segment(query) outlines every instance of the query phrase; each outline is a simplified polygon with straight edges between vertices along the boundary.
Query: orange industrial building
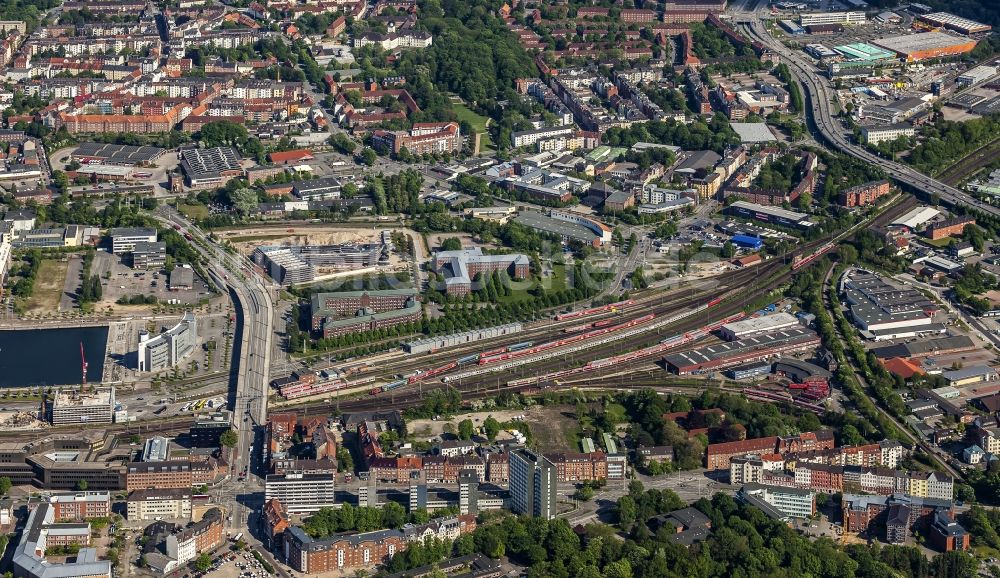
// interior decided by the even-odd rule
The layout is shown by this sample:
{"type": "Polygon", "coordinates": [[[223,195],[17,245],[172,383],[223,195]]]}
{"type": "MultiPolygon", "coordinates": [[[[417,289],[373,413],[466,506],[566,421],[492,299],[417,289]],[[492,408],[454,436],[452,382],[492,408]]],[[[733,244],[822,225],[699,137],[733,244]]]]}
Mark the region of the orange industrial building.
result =
{"type": "Polygon", "coordinates": [[[915,61],[936,58],[962,55],[972,51],[978,42],[969,38],[957,36],[938,31],[926,32],[885,38],[873,41],[873,44],[896,53],[899,58],[909,61],[915,61]]]}

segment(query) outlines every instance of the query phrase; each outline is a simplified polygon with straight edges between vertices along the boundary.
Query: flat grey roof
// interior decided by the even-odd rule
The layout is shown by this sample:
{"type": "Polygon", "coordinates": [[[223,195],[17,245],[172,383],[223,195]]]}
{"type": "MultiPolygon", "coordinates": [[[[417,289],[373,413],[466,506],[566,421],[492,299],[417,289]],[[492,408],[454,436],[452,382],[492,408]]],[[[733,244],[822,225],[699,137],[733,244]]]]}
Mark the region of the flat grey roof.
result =
{"type": "Polygon", "coordinates": [[[747,143],[753,143],[768,142],[777,140],[763,121],[759,123],[730,123],[733,130],[739,135],[742,142],[747,143]]]}
{"type": "Polygon", "coordinates": [[[968,39],[937,31],[927,32],[890,37],[874,40],[872,44],[891,50],[900,54],[909,54],[919,51],[949,47],[964,44],[971,41],[968,39]]]}
{"type": "Polygon", "coordinates": [[[518,214],[514,221],[527,227],[537,230],[554,234],[571,239],[578,240],[587,243],[591,243],[597,236],[588,228],[582,225],[565,221],[554,219],[537,212],[525,211],[518,214]]]}

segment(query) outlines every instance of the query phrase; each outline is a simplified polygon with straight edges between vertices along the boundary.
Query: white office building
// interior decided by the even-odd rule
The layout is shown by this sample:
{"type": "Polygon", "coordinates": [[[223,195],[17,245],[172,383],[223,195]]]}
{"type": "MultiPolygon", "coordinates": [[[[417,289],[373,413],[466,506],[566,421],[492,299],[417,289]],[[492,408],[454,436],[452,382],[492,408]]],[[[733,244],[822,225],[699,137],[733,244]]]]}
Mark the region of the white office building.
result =
{"type": "Polygon", "coordinates": [[[109,232],[112,239],[112,253],[117,254],[130,253],[135,247],[136,243],[146,242],[147,243],[155,243],[157,240],[157,233],[155,229],[151,228],[114,228],[109,232]]]}
{"type": "Polygon", "coordinates": [[[825,12],[802,14],[800,17],[800,23],[802,27],[809,26],[832,24],[858,25],[866,23],[866,13],[859,11],[853,11],[849,12],[825,12]]]}
{"type": "Polygon", "coordinates": [[[893,141],[902,136],[913,137],[916,135],[916,129],[911,125],[907,123],[902,123],[883,126],[861,126],[862,140],[867,143],[876,144],[887,141],[893,141]]]}
{"type": "MultiPolygon", "coordinates": [[[[758,499],[769,505],[785,516],[792,518],[807,518],[815,514],[815,493],[810,490],[788,487],[755,484],[751,483],[743,486],[740,491],[740,497],[752,504],[759,506],[758,499]]],[[[768,509],[762,507],[766,514],[768,509]]]]}
{"type": "Polygon", "coordinates": [[[140,331],[138,351],[138,370],[144,372],[153,372],[173,367],[195,350],[197,343],[197,325],[195,317],[192,312],[186,312],[180,322],[174,327],[152,338],[147,331],[140,331]]]}

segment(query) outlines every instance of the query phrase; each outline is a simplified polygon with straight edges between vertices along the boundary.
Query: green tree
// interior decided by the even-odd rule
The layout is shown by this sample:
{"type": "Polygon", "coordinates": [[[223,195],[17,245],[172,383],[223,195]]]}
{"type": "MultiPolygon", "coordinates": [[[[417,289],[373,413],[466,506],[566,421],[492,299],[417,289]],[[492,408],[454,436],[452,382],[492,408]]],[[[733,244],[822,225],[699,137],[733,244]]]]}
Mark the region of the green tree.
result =
{"type": "Polygon", "coordinates": [[[232,205],[239,215],[245,217],[255,210],[258,205],[258,197],[256,192],[252,189],[243,187],[236,190],[229,194],[229,198],[232,205]]]}
{"type": "Polygon", "coordinates": [[[357,144],[344,133],[338,132],[329,139],[330,144],[340,153],[348,155],[352,154],[356,148],[357,144]]]}
{"type": "Polygon", "coordinates": [[[618,515],[619,524],[622,529],[628,529],[636,521],[637,511],[635,499],[630,495],[625,495],[618,499],[616,510],[618,515]]]}
{"type": "Polygon", "coordinates": [[[2,476],[4,477],[0,477],[0,495],[6,495],[10,490],[12,486],[12,482],[10,478],[6,476],[2,476]]]}
{"type": "Polygon", "coordinates": [[[236,446],[238,442],[238,434],[233,430],[231,429],[224,432],[220,435],[220,444],[225,447],[231,448],[236,446]]]}
{"type": "Polygon", "coordinates": [[[207,553],[203,552],[196,558],[195,563],[196,568],[200,571],[203,572],[207,571],[212,565],[212,559],[207,553]]]}
{"type": "Polygon", "coordinates": [[[76,487],[77,491],[85,491],[88,489],[89,485],[87,481],[88,480],[82,479],[77,482],[76,487]]]}
{"type": "Polygon", "coordinates": [[[361,152],[361,159],[364,164],[368,166],[372,166],[376,163],[377,159],[377,155],[374,149],[369,147],[365,147],[361,152]]]}
{"type": "Polygon", "coordinates": [[[381,525],[385,528],[400,528],[406,521],[406,513],[402,506],[396,502],[389,501],[381,508],[381,525]]]}
{"type": "Polygon", "coordinates": [[[494,441],[502,428],[500,423],[491,415],[486,418],[484,422],[484,426],[487,438],[491,441],[494,441]]]}
{"type": "Polygon", "coordinates": [[[456,237],[452,237],[444,240],[441,244],[441,251],[456,251],[462,249],[461,240],[456,237]]]}
{"type": "Polygon", "coordinates": [[[460,421],[458,425],[458,435],[460,439],[466,440],[470,440],[474,433],[474,427],[473,422],[469,419],[465,419],[460,421]]]}

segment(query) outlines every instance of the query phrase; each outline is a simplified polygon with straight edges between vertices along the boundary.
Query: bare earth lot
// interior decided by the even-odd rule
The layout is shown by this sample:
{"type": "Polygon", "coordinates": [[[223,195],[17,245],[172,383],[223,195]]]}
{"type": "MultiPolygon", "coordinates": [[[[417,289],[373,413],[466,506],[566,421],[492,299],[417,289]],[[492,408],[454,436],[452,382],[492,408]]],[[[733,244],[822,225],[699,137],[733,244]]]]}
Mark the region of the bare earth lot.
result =
{"type": "MultiPolygon", "coordinates": [[[[411,434],[423,439],[431,439],[444,433],[445,425],[450,423],[456,432],[459,422],[465,419],[471,419],[476,429],[482,426],[486,418],[491,415],[501,423],[513,421],[519,416],[524,416],[524,422],[528,424],[540,452],[553,452],[578,451],[579,445],[575,438],[576,420],[573,416],[574,408],[570,406],[534,406],[521,410],[500,410],[482,411],[455,415],[451,420],[441,420],[421,419],[408,422],[408,429],[411,434]]],[[[497,439],[505,439],[513,437],[504,430],[497,439]]]]}
{"type": "Polygon", "coordinates": [[[69,261],[59,261],[51,259],[46,259],[41,262],[35,281],[33,292],[26,305],[26,313],[33,314],[51,313],[59,310],[60,301],[66,282],[66,278],[69,265],[69,261]]]}

